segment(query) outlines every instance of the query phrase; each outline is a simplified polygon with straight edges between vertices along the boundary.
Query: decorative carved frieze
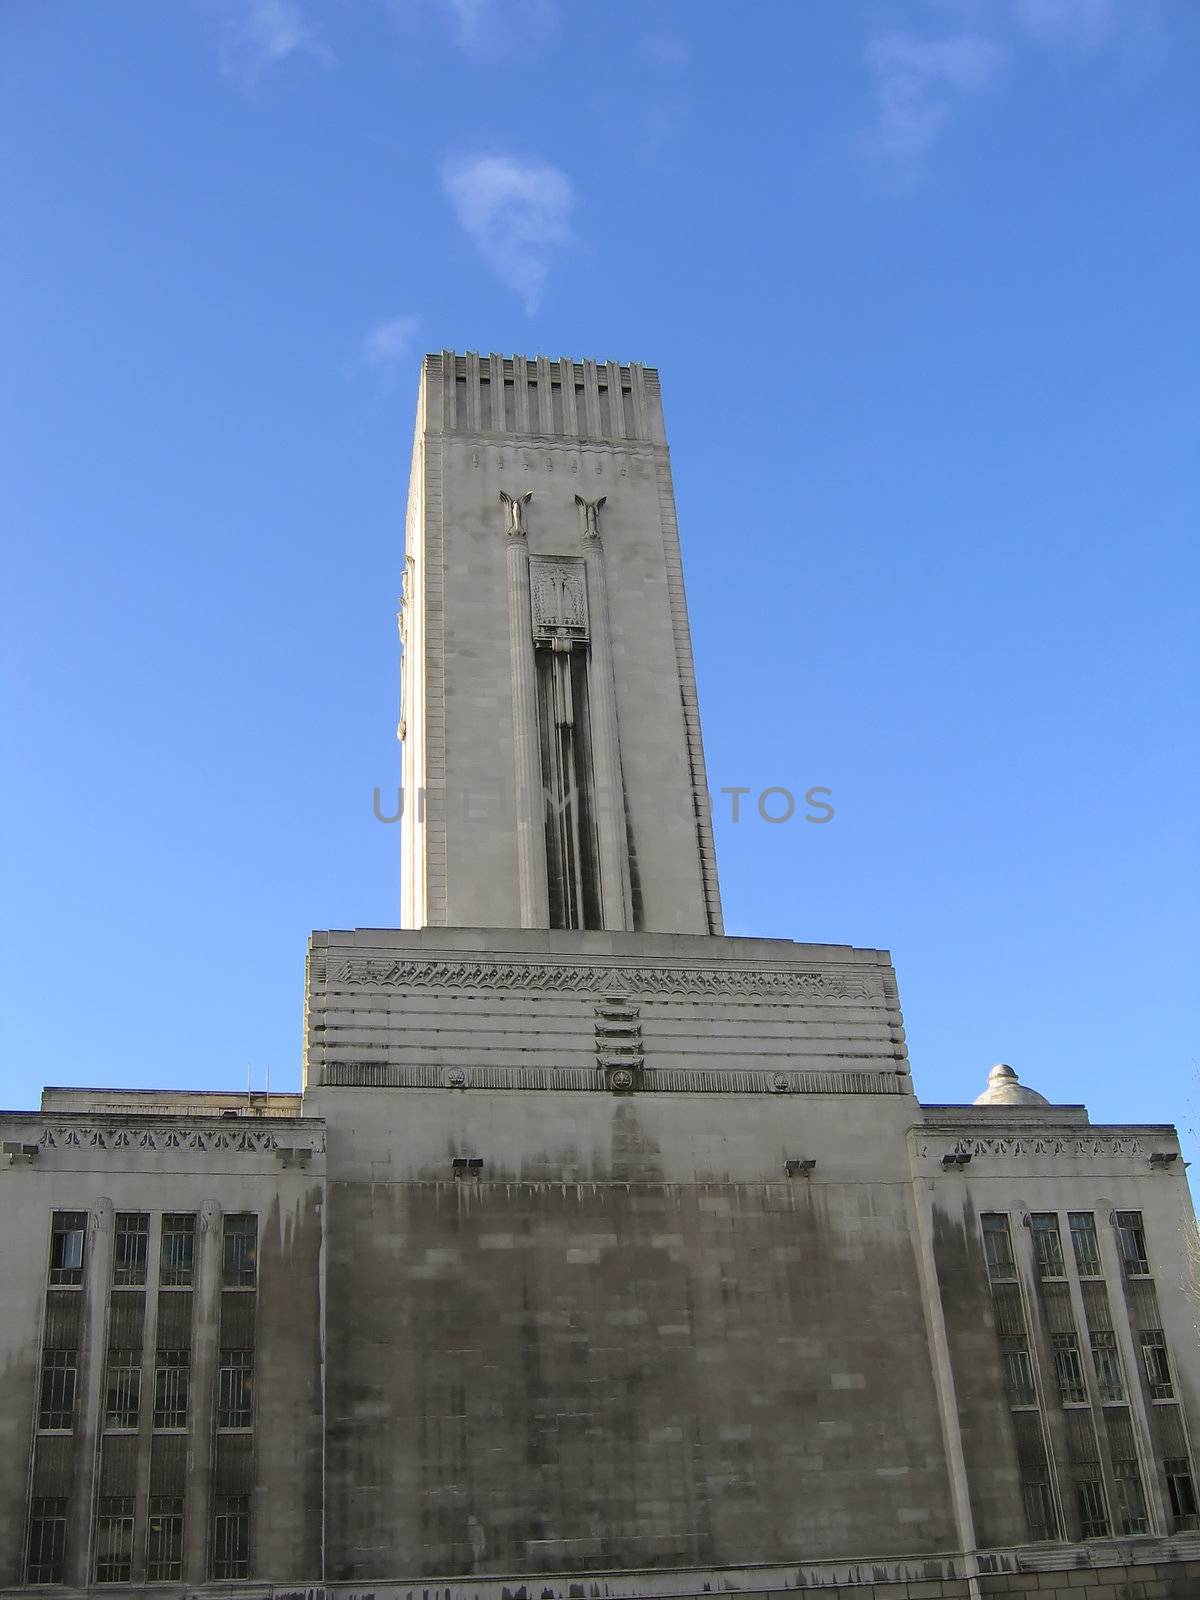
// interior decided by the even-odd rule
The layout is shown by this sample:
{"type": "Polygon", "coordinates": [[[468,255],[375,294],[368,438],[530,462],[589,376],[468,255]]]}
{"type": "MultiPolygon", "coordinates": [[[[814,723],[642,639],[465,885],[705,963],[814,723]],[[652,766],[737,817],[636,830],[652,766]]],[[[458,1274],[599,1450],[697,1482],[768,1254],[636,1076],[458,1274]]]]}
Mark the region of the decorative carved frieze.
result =
{"type": "Polygon", "coordinates": [[[331,980],[335,986],[429,990],[538,990],[585,994],[653,994],[665,997],[808,998],[882,1001],[883,993],[866,974],[745,968],[585,964],[535,962],[353,958],[336,963],[331,980]]]}
{"type": "Polygon", "coordinates": [[[293,1152],[302,1145],[319,1154],[325,1149],[323,1133],[306,1131],[299,1143],[293,1130],[277,1132],[255,1127],[204,1128],[165,1124],[148,1127],[90,1123],[45,1126],[38,1137],[42,1149],[94,1149],[108,1151],[154,1151],[185,1150],[203,1153],[228,1152],[255,1154],[273,1154],[284,1149],[293,1152]]]}
{"type": "Polygon", "coordinates": [[[1001,1156],[1024,1157],[1030,1156],[1075,1157],[1140,1157],[1144,1152],[1142,1140],[1132,1136],[1077,1136],[1038,1134],[1039,1135],[962,1137],[952,1143],[933,1145],[923,1141],[919,1148],[921,1156],[1001,1156]]]}

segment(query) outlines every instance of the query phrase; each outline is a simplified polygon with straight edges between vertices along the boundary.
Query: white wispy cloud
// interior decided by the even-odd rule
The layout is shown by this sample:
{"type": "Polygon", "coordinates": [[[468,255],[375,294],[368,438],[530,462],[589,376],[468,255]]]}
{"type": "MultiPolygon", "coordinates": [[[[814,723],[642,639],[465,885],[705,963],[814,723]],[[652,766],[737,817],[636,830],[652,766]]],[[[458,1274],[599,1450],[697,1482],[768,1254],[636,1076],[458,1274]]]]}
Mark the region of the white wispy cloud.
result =
{"type": "Polygon", "coordinates": [[[410,354],[420,325],[419,318],[411,314],[405,314],[380,322],[368,331],[362,341],[361,351],[363,359],[367,364],[378,367],[391,367],[405,360],[410,354]]]}
{"type": "Polygon", "coordinates": [[[306,56],[325,67],[333,65],[334,55],[295,0],[228,0],[223,6],[220,45],[221,68],[227,75],[247,87],[253,86],[270,70],[296,55],[306,56]]]}
{"type": "Polygon", "coordinates": [[[987,88],[995,79],[1005,56],[1001,47],[980,32],[968,32],[937,39],[924,39],[900,32],[874,36],[868,43],[868,59],[876,80],[878,103],[878,124],[870,145],[873,154],[884,161],[897,181],[910,182],[917,176],[937,137],[961,99],[987,88]]]}
{"type": "Polygon", "coordinates": [[[557,252],[572,242],[570,218],[576,200],[569,178],[557,168],[541,160],[507,155],[489,154],[448,160],[442,167],[442,184],[462,228],[497,278],[520,295],[529,315],[538,307],[550,267],[557,252]]]}
{"type": "Polygon", "coordinates": [[[389,10],[397,24],[406,31],[420,27],[430,16],[439,17],[446,25],[455,44],[467,54],[481,56],[508,53],[538,42],[553,31],[558,19],[554,0],[387,0],[389,10]]]}
{"type": "Polygon", "coordinates": [[[1114,32],[1119,20],[1117,0],[1016,0],[1016,18],[1029,32],[1046,41],[1065,43],[1086,48],[1093,48],[1101,44],[1114,32]]]}

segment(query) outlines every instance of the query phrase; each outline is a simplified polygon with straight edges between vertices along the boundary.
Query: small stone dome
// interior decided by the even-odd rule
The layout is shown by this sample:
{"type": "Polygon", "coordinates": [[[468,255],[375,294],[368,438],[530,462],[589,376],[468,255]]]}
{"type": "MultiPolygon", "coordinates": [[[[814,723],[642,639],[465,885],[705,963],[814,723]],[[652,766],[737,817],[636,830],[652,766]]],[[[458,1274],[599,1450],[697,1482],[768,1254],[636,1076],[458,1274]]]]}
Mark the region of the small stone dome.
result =
{"type": "Polygon", "coordinates": [[[1046,1097],[1030,1088],[1021,1085],[1014,1069],[1006,1064],[997,1064],[990,1069],[988,1080],[988,1088],[972,1102],[976,1105],[1016,1106],[1045,1106],[1050,1104],[1046,1097]]]}

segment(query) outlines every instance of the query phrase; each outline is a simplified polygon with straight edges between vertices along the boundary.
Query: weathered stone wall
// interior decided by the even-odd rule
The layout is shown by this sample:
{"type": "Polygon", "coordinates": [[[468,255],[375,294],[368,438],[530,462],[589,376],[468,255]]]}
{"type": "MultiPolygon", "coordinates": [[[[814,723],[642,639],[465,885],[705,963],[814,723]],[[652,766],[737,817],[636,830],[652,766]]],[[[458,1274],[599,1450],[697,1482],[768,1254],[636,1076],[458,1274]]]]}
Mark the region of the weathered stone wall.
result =
{"type": "Polygon", "coordinates": [[[955,1535],[915,1254],[902,1133],[908,1106],[899,1096],[872,1100],[853,1118],[837,1097],[589,1096],[347,1091],[314,1093],[330,1125],[328,1454],[329,1578],[345,1580],[392,1572],[535,1572],[827,1557],[867,1548],[882,1555],[952,1549],[955,1535]],[[821,1182],[783,1176],[786,1155],[816,1150],[821,1182]],[[485,1164],[480,1179],[450,1177],[453,1157],[476,1154],[485,1164]],[[587,1181],[553,1181],[566,1162],[604,1175],[587,1181]]]}

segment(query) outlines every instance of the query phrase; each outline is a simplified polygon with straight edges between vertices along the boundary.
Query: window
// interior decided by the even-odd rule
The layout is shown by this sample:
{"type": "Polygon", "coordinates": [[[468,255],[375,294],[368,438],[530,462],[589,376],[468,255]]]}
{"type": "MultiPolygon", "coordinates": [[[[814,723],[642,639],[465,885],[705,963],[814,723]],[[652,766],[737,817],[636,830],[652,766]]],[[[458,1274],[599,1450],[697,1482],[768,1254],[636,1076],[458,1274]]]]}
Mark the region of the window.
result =
{"type": "Polygon", "coordinates": [[[221,1352],[218,1376],[218,1412],[217,1427],[224,1429],[236,1429],[249,1428],[252,1424],[252,1352],[244,1350],[225,1350],[221,1352]]]}
{"type": "Polygon", "coordinates": [[[1076,1486],[1082,1529],[1083,1539],[1109,1537],[1109,1524],[1102,1481],[1098,1478],[1079,1480],[1076,1486]]]}
{"type": "Polygon", "coordinates": [[[1016,1272],[1007,1215],[998,1213],[984,1213],[981,1218],[989,1278],[994,1282],[1015,1280],[1016,1272]]]}
{"type": "Polygon", "coordinates": [[[1060,1278],[1066,1275],[1057,1215],[1053,1213],[1035,1213],[1029,1218],[1034,1241],[1036,1266],[1039,1279],[1060,1278]]]}
{"type": "Polygon", "coordinates": [[[1036,1394],[1030,1358],[1023,1338],[1002,1339],[1001,1344],[1005,1391],[1011,1406],[1028,1406],[1036,1404],[1036,1394]]]}
{"type": "Polygon", "coordinates": [[[1116,1490],[1117,1532],[1123,1536],[1144,1534],[1150,1531],[1140,1471],[1136,1460],[1113,1460],[1113,1472],[1116,1490]]]}
{"type": "Polygon", "coordinates": [[[193,1282],[195,1219],[194,1215],[178,1214],[166,1214],[162,1220],[160,1266],[160,1284],[164,1287],[191,1287],[193,1282]]]}
{"type": "Polygon", "coordinates": [[[150,1496],[147,1526],[147,1547],[146,1578],[148,1582],[180,1581],[182,1575],[183,1533],[183,1499],[179,1497],[150,1496]]]}
{"type": "Polygon", "coordinates": [[[67,1501],[63,1498],[34,1497],[31,1503],[31,1510],[26,1578],[29,1584],[63,1582],[67,1518],[67,1501]]]}
{"type": "Polygon", "coordinates": [[[1090,1336],[1091,1352],[1101,1401],[1123,1401],[1125,1397],[1122,1368],[1115,1334],[1108,1330],[1093,1330],[1090,1336]]]}
{"type": "Polygon", "coordinates": [[[224,1217],[222,1282],[224,1288],[254,1288],[256,1283],[257,1236],[257,1218],[251,1214],[235,1214],[224,1217]]]}
{"type": "Polygon", "coordinates": [[[153,1426],[157,1429],[181,1429],[187,1426],[190,1368],[190,1352],[185,1351],[158,1350],[156,1358],[153,1426]]]}
{"type": "Polygon", "coordinates": [[[1051,1335],[1056,1375],[1061,1401],[1064,1405],[1086,1402],[1087,1397],[1085,1381],[1079,1353],[1077,1335],[1072,1332],[1051,1335]]]}
{"type": "Polygon", "coordinates": [[[149,1217],[145,1214],[117,1213],[115,1219],[115,1234],[112,1283],[114,1287],[143,1286],[146,1281],[146,1273],[149,1217]]]}
{"type": "Polygon", "coordinates": [[[107,1429],[132,1429],[137,1427],[140,1399],[141,1373],[141,1352],[132,1350],[110,1350],[108,1355],[104,1422],[107,1429]]]}
{"type": "Polygon", "coordinates": [[[131,1581],[134,1518],[132,1497],[101,1496],[98,1502],[95,1555],[95,1581],[99,1583],[131,1581]]]}
{"type": "Polygon", "coordinates": [[[1080,1277],[1097,1277],[1102,1275],[1102,1269],[1094,1216],[1091,1212],[1074,1212],[1068,1214],[1069,1224],[1077,1269],[1080,1277]]]}
{"type": "Polygon", "coordinates": [[[51,1350],[44,1352],[39,1410],[39,1428],[45,1430],[62,1430],[72,1428],[77,1379],[77,1355],[75,1351],[51,1350]]]}
{"type": "Polygon", "coordinates": [[[87,1214],[78,1212],[57,1212],[53,1215],[49,1277],[50,1284],[56,1286],[77,1286],[82,1284],[87,1214]]]}
{"type": "Polygon", "coordinates": [[[1163,1464],[1167,1482],[1172,1515],[1176,1530],[1183,1529],[1193,1529],[1200,1525],[1195,1490],[1189,1462],[1184,1458],[1173,1459],[1167,1458],[1163,1464]]]}
{"type": "Polygon", "coordinates": [[[1159,1328],[1140,1329],[1140,1344],[1151,1398],[1155,1400],[1168,1400],[1173,1398],[1173,1387],[1167,1350],[1163,1333],[1159,1328]]]}
{"type": "Polygon", "coordinates": [[[1032,1542],[1058,1539],[1058,1523],[1046,1468],[1034,1468],[1026,1471],[1022,1478],[1022,1493],[1029,1535],[1032,1542]]]}
{"type": "Polygon", "coordinates": [[[1126,1274],[1130,1276],[1141,1276],[1150,1273],[1141,1213],[1137,1211],[1125,1211],[1115,1213],[1115,1218],[1121,1255],[1126,1274]]]}
{"type": "Polygon", "coordinates": [[[249,1497],[242,1495],[217,1495],[214,1501],[210,1566],[210,1579],[246,1578],[249,1574],[249,1497]]]}

